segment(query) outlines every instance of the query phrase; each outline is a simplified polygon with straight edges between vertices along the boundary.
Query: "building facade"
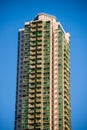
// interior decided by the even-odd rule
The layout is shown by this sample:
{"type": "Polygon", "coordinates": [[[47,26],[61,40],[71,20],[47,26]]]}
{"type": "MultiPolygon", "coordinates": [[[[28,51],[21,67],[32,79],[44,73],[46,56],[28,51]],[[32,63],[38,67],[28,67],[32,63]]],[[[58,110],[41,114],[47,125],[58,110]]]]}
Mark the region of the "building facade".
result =
{"type": "Polygon", "coordinates": [[[24,28],[19,30],[18,35],[18,52],[17,77],[16,96],[16,100],[15,121],[15,130],[71,130],[71,117],[70,96],[70,37],[69,33],[66,33],[60,23],[56,21],[56,17],[45,14],[41,13],[43,14],[38,14],[35,18],[35,19],[29,22],[25,22],[25,24],[24,28]]]}

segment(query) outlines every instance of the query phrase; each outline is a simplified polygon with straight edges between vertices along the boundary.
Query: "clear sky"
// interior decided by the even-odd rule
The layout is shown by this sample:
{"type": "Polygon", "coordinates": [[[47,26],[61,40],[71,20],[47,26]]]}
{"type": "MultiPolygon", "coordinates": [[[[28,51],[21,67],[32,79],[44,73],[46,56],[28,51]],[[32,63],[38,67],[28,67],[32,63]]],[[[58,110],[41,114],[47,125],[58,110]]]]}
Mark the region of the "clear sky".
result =
{"type": "Polygon", "coordinates": [[[13,130],[14,128],[14,121],[15,105],[16,83],[16,76],[17,54],[17,39],[18,29],[23,27],[25,21],[29,21],[33,19],[37,14],[42,12],[46,13],[51,14],[57,17],[57,20],[60,21],[66,32],[69,32],[71,36],[71,95],[72,117],[72,130],[87,130],[87,82],[86,84],[87,78],[87,0],[0,0],[0,130],[13,130]]]}

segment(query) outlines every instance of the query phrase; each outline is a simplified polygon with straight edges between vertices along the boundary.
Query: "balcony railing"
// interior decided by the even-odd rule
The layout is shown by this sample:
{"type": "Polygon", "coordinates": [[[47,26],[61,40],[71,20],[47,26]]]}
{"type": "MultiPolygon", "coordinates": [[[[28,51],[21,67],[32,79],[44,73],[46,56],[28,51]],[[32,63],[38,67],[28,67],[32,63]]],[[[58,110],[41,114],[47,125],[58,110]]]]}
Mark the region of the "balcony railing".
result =
{"type": "Polygon", "coordinates": [[[28,128],[34,130],[34,125],[28,125],[28,128]]]}
{"type": "Polygon", "coordinates": [[[29,103],[29,108],[33,109],[34,107],[34,105],[30,105],[29,103]]]}
{"type": "Polygon", "coordinates": [[[34,124],[34,120],[29,120],[28,123],[30,124],[34,124]]]}
{"type": "Polygon", "coordinates": [[[29,109],[28,112],[30,113],[34,113],[34,110],[29,109]]]}
{"type": "Polygon", "coordinates": [[[40,115],[36,114],[36,118],[40,118],[40,115]]]}
{"type": "Polygon", "coordinates": [[[36,97],[32,94],[29,94],[30,99],[31,98],[32,98],[36,97]]]}
{"type": "Polygon", "coordinates": [[[34,103],[34,99],[29,99],[29,103],[34,103]]]}
{"type": "Polygon", "coordinates": [[[34,115],[28,114],[29,119],[30,118],[34,118],[34,115]]]}

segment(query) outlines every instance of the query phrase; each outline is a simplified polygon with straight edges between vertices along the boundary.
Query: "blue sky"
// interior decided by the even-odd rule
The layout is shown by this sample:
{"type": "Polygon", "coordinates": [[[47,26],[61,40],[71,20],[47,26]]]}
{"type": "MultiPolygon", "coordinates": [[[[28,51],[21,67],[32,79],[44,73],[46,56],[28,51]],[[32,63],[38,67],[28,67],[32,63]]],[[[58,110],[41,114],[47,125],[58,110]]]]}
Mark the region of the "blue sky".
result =
{"type": "Polygon", "coordinates": [[[42,12],[46,13],[51,14],[57,17],[57,20],[60,21],[64,28],[66,32],[70,32],[71,38],[71,95],[72,117],[72,130],[87,130],[87,82],[86,84],[87,78],[87,26],[87,1],[85,0],[32,0],[0,0],[0,63],[0,115],[0,130],[13,130],[14,126],[15,97],[16,89],[16,76],[17,54],[17,39],[18,29],[23,27],[25,21],[29,21],[33,19],[37,14],[42,12]]]}

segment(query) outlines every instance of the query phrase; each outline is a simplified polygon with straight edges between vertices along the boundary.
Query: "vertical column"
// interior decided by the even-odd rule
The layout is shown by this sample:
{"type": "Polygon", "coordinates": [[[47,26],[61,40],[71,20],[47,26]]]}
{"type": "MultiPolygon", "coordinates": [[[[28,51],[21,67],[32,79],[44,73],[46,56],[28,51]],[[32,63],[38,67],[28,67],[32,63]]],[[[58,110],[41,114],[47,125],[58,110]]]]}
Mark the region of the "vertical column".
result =
{"type": "Polygon", "coordinates": [[[58,123],[59,129],[60,130],[64,130],[64,59],[63,55],[64,51],[64,35],[65,33],[61,27],[59,23],[58,28],[58,119],[59,125],[58,123]]]}
{"type": "Polygon", "coordinates": [[[53,104],[53,87],[52,89],[53,85],[53,72],[52,74],[53,66],[53,38],[52,40],[53,36],[53,30],[52,21],[50,25],[51,26],[50,29],[50,130],[53,130],[53,108],[52,110],[53,104]]]}
{"type": "Polygon", "coordinates": [[[50,130],[50,21],[45,21],[44,24],[44,31],[43,38],[44,36],[43,49],[43,80],[44,78],[43,83],[43,120],[42,118],[43,122],[43,129],[48,130],[50,130]]]}
{"type": "Polygon", "coordinates": [[[29,91],[28,93],[29,83],[29,78],[28,74],[29,66],[29,61],[28,57],[29,59],[28,54],[29,48],[29,44],[28,37],[29,39],[28,31],[28,27],[29,29],[28,25],[25,26],[24,37],[24,51],[23,66],[23,74],[22,85],[23,83],[22,88],[22,102],[21,117],[21,130],[27,129],[28,127],[28,97],[29,91]]]}
{"type": "Polygon", "coordinates": [[[64,48],[64,121],[65,119],[64,126],[64,130],[67,130],[65,129],[70,130],[71,128],[71,123],[70,125],[71,121],[70,112],[71,112],[70,105],[70,47],[69,38],[69,34],[66,33],[64,39],[65,37],[64,48]]]}
{"type": "Polygon", "coordinates": [[[15,121],[15,130],[21,130],[21,114],[22,100],[22,86],[23,72],[23,59],[24,51],[23,53],[24,41],[24,29],[20,29],[18,33],[18,57],[17,61],[18,59],[17,64],[17,82],[16,87],[17,85],[16,90],[16,106],[15,121]]]}
{"type": "Polygon", "coordinates": [[[54,121],[54,130],[58,130],[58,31],[56,29],[56,24],[54,24],[53,40],[53,76],[54,74],[53,79],[53,111],[54,119],[53,117],[54,121]]]}

